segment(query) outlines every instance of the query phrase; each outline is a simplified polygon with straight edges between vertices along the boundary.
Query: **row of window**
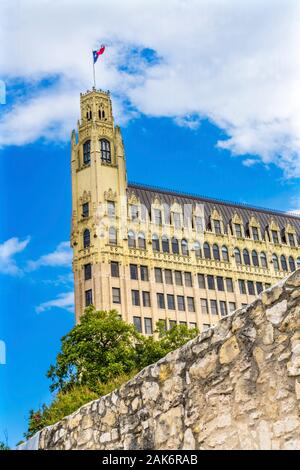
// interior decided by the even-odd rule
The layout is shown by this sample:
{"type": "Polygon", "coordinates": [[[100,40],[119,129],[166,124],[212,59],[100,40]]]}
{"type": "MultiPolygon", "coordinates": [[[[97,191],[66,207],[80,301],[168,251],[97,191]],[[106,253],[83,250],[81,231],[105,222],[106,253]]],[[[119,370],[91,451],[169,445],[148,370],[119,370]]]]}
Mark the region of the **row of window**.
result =
{"type": "MultiPolygon", "coordinates": [[[[106,139],[102,139],[99,141],[100,151],[101,161],[105,163],[111,163],[111,153],[110,142],[106,139]]],[[[86,166],[90,164],[91,154],[91,142],[92,141],[88,140],[84,142],[83,147],[83,162],[86,166]]]]}
{"type": "MultiPolygon", "coordinates": [[[[152,319],[150,318],[145,317],[143,318],[144,322],[144,330],[143,327],[142,318],[139,316],[134,316],[133,319],[133,323],[136,329],[139,333],[143,333],[149,335],[153,334],[153,330],[152,319]]],[[[159,322],[163,323],[166,330],[169,326],[169,330],[178,324],[176,320],[168,320],[168,324],[166,319],[160,319],[159,322]]],[[[197,328],[197,323],[195,322],[189,322],[189,328],[197,328]]],[[[179,324],[182,325],[187,326],[187,322],[183,321],[180,321],[179,324]]],[[[211,326],[208,324],[204,324],[203,327],[205,329],[209,328],[211,326]]]]}

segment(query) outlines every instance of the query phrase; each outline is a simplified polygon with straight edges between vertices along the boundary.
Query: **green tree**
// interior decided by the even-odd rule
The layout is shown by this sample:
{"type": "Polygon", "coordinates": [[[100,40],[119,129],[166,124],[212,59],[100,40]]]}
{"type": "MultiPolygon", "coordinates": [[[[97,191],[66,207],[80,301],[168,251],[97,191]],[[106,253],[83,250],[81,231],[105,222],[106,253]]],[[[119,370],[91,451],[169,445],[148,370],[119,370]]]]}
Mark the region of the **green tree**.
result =
{"type": "Polygon", "coordinates": [[[80,323],[73,328],[62,340],[61,352],[57,356],[56,365],[50,367],[47,375],[52,381],[51,390],[67,391],[75,385],[85,385],[92,391],[98,391],[99,383],[104,383],[121,374],[126,374],[135,369],[137,362],[135,344],[139,336],[133,326],[120,319],[117,311],[98,311],[91,305],[85,311],[80,323]]]}
{"type": "Polygon", "coordinates": [[[10,450],[10,449],[7,444],[3,443],[5,442],[0,441],[0,451],[6,450],[10,450]]]}

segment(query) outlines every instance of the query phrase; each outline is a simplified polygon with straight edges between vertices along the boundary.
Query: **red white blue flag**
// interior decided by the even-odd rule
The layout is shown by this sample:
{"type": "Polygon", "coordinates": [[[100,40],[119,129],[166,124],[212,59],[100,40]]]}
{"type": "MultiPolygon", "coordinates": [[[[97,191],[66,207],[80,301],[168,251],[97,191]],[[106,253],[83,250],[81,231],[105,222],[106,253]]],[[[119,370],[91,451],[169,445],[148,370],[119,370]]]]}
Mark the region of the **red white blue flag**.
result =
{"type": "Polygon", "coordinates": [[[100,50],[97,50],[93,51],[93,56],[94,64],[95,64],[99,56],[103,54],[105,50],[105,45],[101,45],[99,49],[100,50]]]}

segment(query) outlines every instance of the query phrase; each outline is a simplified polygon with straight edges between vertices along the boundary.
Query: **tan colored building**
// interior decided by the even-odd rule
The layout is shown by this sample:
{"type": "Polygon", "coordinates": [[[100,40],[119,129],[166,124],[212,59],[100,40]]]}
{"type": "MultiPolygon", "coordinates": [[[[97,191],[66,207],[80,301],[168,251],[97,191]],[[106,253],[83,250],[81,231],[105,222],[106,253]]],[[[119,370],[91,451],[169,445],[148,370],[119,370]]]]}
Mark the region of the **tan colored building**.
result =
{"type": "Polygon", "coordinates": [[[109,93],[94,90],[81,95],[80,100],[81,115],[77,134],[72,132],[72,196],[73,204],[71,244],[74,251],[73,265],[75,284],[75,306],[77,323],[87,304],[93,303],[97,309],[117,309],[124,320],[135,324],[138,329],[146,334],[151,334],[158,320],[165,320],[167,328],[178,322],[204,329],[216,323],[220,317],[253,300],[257,294],[300,266],[300,218],[293,215],[164,190],[127,182],[125,154],[120,128],[114,125],[111,102],[109,93]]]}

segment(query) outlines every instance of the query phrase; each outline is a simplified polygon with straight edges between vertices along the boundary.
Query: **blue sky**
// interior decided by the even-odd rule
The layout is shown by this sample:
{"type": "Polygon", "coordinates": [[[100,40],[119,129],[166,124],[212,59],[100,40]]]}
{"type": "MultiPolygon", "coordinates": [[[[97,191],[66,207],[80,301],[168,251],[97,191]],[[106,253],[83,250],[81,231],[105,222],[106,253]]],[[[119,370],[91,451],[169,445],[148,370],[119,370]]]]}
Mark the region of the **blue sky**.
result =
{"type": "MultiPolygon", "coordinates": [[[[76,1],[67,25],[60,19],[70,11],[70,1],[61,1],[60,14],[49,2],[42,7],[27,0],[21,12],[15,11],[16,38],[11,38],[8,20],[3,29],[10,48],[6,57],[0,56],[1,73],[7,87],[6,104],[0,105],[0,180],[1,184],[0,275],[1,297],[0,340],[6,341],[7,363],[0,366],[0,441],[7,430],[10,445],[22,439],[30,409],[50,400],[49,382],[44,375],[59,350],[61,337],[73,326],[71,253],[68,247],[71,207],[69,137],[79,115],[79,93],[91,86],[91,48],[105,41],[108,46],[102,61],[96,64],[97,81],[102,88],[111,90],[116,121],[121,124],[126,153],[129,180],[234,201],[287,211],[300,209],[299,104],[299,51],[294,48],[294,27],[300,17],[296,1],[288,1],[283,12],[278,1],[265,1],[263,11],[260,2],[252,1],[244,10],[234,1],[228,1],[226,7],[219,2],[166,1],[163,7],[154,1],[148,3],[138,21],[134,20],[132,12],[139,16],[140,2],[113,0],[111,6],[90,0],[84,8],[76,1]],[[93,9],[93,17],[86,18],[88,9],[93,9]],[[155,31],[148,25],[155,20],[157,27],[155,31]],[[43,36],[43,48],[35,38],[43,36]],[[183,40],[178,47],[178,30],[183,40]]],[[[17,2],[3,2],[7,18],[17,2]]]]}

